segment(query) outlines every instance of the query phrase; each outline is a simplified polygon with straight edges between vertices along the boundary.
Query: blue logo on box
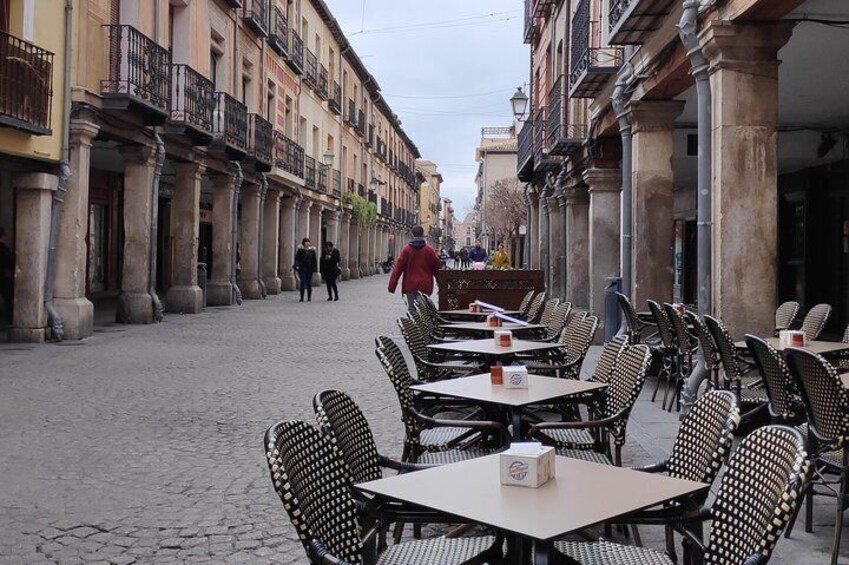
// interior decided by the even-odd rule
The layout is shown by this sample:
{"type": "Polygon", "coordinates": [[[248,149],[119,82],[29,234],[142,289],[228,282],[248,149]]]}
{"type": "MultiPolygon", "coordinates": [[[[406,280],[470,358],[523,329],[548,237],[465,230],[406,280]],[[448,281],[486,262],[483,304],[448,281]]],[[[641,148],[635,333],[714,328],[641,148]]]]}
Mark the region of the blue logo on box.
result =
{"type": "Polygon", "coordinates": [[[515,461],[510,464],[509,469],[509,474],[513,480],[522,481],[527,477],[528,473],[528,465],[521,461],[515,461]]]}

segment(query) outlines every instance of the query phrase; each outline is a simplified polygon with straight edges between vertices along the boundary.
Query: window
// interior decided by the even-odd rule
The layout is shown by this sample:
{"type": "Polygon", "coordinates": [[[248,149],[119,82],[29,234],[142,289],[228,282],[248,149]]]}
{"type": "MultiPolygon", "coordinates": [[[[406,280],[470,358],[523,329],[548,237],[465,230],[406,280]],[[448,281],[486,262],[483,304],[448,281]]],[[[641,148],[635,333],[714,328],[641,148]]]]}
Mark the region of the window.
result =
{"type": "Polygon", "coordinates": [[[276,99],[275,94],[276,90],[276,86],[273,81],[269,81],[267,86],[266,101],[266,120],[275,125],[276,99]]]}
{"type": "Polygon", "coordinates": [[[220,56],[214,51],[212,51],[210,57],[210,78],[218,91],[219,88],[219,78],[220,56]]]}
{"type": "Polygon", "coordinates": [[[298,141],[302,148],[306,148],[307,123],[306,117],[301,117],[299,122],[298,141]]]}
{"type": "Polygon", "coordinates": [[[292,109],[293,105],[293,101],[291,97],[287,96],[285,100],[284,128],[285,135],[290,139],[294,139],[294,126],[293,111],[292,109]]]}
{"type": "Polygon", "coordinates": [[[312,154],[317,160],[322,161],[321,147],[320,144],[320,132],[318,127],[313,126],[312,131],[312,154]]]}
{"type": "Polygon", "coordinates": [[[242,75],[242,102],[247,108],[249,112],[254,110],[255,102],[255,98],[253,90],[253,84],[252,80],[253,76],[253,66],[252,62],[246,60],[243,62],[242,75]]]}
{"type": "Polygon", "coordinates": [[[210,67],[210,78],[214,84],[217,91],[226,91],[226,67],[224,63],[225,46],[224,45],[224,38],[213,30],[211,40],[210,67]]]}

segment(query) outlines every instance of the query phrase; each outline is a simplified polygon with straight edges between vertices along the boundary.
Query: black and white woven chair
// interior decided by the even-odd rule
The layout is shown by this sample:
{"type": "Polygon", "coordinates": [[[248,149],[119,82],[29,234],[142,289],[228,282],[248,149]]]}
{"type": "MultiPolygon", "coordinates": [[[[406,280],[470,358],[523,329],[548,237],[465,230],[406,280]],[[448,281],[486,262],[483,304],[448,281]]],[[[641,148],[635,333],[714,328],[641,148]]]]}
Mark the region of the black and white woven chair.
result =
{"type": "Polygon", "coordinates": [[[807,340],[815,340],[819,338],[827,323],[832,311],[832,307],[828,304],[818,304],[810,309],[803,320],[800,330],[805,334],[807,340]]]}
{"type": "Polygon", "coordinates": [[[532,300],[525,316],[525,320],[532,323],[536,323],[540,318],[546,297],[544,292],[539,292],[532,300]]]}
{"type": "Polygon", "coordinates": [[[792,328],[796,320],[800,306],[798,302],[792,301],[783,302],[776,310],[775,315],[775,332],[776,336],[781,330],[786,330],[792,328]]]}
{"type": "Polygon", "coordinates": [[[659,338],[659,344],[652,348],[654,354],[660,358],[661,364],[651,401],[655,401],[662,382],[664,380],[666,389],[663,397],[666,397],[673,384],[677,370],[678,351],[671,323],[661,306],[656,301],[646,300],[654,320],[659,338]]]}
{"type": "Polygon", "coordinates": [[[836,497],[836,516],[831,563],[836,564],[839,556],[844,512],[849,502],[849,412],[849,395],[834,367],[823,357],[802,349],[790,348],[785,351],[790,370],[796,382],[807,410],[808,426],[808,445],[815,468],[815,475],[806,492],[806,532],[812,532],[813,496],[836,497]]]}
{"type": "Polygon", "coordinates": [[[617,356],[608,382],[608,386],[600,400],[594,404],[592,412],[594,416],[590,419],[581,421],[534,423],[529,430],[529,437],[555,447],[560,455],[621,466],[621,449],[625,442],[627,424],[631,411],[644,382],[651,358],[648,348],[644,345],[627,347],[617,356]]]}
{"type": "Polygon", "coordinates": [[[501,423],[469,419],[455,420],[442,419],[437,415],[445,409],[438,404],[429,406],[417,400],[411,387],[414,383],[400,348],[389,338],[382,336],[378,339],[379,346],[374,350],[394,388],[400,404],[402,421],[405,427],[405,440],[402,461],[433,465],[462,461],[497,452],[511,441],[508,429],[501,423]]]}
{"type": "Polygon", "coordinates": [[[526,316],[529,309],[532,301],[535,295],[535,291],[531,290],[526,293],[517,309],[521,316],[526,316]]]}
{"type": "Polygon", "coordinates": [[[564,378],[578,379],[587,353],[595,337],[600,322],[596,316],[580,315],[573,315],[562,331],[558,342],[562,347],[543,352],[518,356],[531,372],[536,374],[549,375],[564,378]]]}
{"type": "Polygon", "coordinates": [[[762,379],[768,400],[768,409],[773,423],[792,425],[799,425],[805,421],[805,408],[789,368],[783,356],[764,340],[756,336],[747,334],[745,338],[748,349],[751,353],[762,379]]]}
{"type": "Polygon", "coordinates": [[[720,388],[719,381],[719,373],[721,367],[718,352],[708,329],[704,322],[699,316],[692,312],[687,312],[687,318],[691,326],[694,328],[700,349],[705,372],[708,376],[707,386],[710,388],[720,388]]]}
{"type": "MultiPolygon", "coordinates": [[[[688,541],[688,546],[701,555],[704,563],[735,565],[762,565],[768,562],[778,540],[790,521],[798,504],[808,477],[809,468],[804,438],[796,429],[782,426],[766,426],[753,432],[744,439],[731,456],[721,480],[717,494],[711,506],[681,516],[673,527],[688,541]],[[711,527],[707,544],[692,532],[692,525],[711,520],[711,527]]],[[[652,549],[602,542],[556,542],[557,549],[566,556],[566,563],[586,565],[672,565],[676,562],[665,553],[652,549]]]]}
{"type": "Polygon", "coordinates": [[[680,412],[681,402],[681,395],[684,383],[694,369],[693,356],[698,347],[698,342],[695,336],[691,335],[686,325],[684,317],[670,304],[664,302],[663,309],[667,319],[670,323],[677,352],[677,357],[671,386],[667,388],[667,393],[671,390],[673,394],[667,406],[667,394],[664,394],[663,405],[670,412],[674,403],[680,412]]]}
{"type": "Polygon", "coordinates": [[[412,320],[408,318],[398,318],[398,325],[404,340],[410,352],[414,362],[418,379],[424,382],[430,382],[442,379],[468,375],[480,372],[480,366],[466,359],[458,358],[436,358],[426,346],[431,344],[423,329],[412,320]]]}
{"type": "Polygon", "coordinates": [[[654,318],[650,312],[644,313],[638,313],[633,306],[629,298],[624,294],[616,292],[617,301],[625,319],[628,328],[627,332],[630,339],[630,343],[637,344],[645,342],[651,345],[656,345],[657,339],[656,334],[657,330],[654,318]]]}
{"type": "Polygon", "coordinates": [[[760,376],[757,372],[755,365],[741,358],[738,352],[730,333],[722,321],[711,316],[705,315],[704,320],[716,346],[724,374],[723,388],[734,391],[737,395],[744,413],[744,419],[767,405],[768,401],[760,376]]]}
{"type": "MultiPolygon", "coordinates": [[[[368,560],[363,547],[385,527],[382,523],[360,537],[356,506],[348,477],[348,469],[331,440],[309,424],[297,420],[276,423],[265,432],[264,447],[273,486],[281,500],[301,541],[310,564],[315,565],[361,565],[368,560]]],[[[468,538],[421,540],[391,546],[378,556],[376,561],[377,565],[409,565],[415,563],[465,564],[470,563],[501,563],[503,539],[494,535],[468,538]]]]}
{"type": "Polygon", "coordinates": [[[558,340],[565,327],[571,313],[572,308],[572,304],[568,302],[559,302],[551,311],[547,317],[544,313],[540,323],[546,327],[534,340],[552,342],[558,340]]]}

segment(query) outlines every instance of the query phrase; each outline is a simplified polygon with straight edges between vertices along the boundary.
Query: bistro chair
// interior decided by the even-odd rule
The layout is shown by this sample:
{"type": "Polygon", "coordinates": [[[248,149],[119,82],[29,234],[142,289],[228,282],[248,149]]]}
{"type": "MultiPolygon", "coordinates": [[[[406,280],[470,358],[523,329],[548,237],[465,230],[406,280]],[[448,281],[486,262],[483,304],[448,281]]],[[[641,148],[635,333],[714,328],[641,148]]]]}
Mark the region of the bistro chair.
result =
{"type": "Polygon", "coordinates": [[[814,340],[818,339],[824,328],[832,312],[832,307],[828,304],[817,304],[809,310],[804,319],[800,329],[805,335],[807,340],[814,340]]]}
{"type": "Polygon", "coordinates": [[[525,316],[529,310],[530,306],[535,294],[535,290],[531,290],[526,293],[517,309],[520,313],[521,316],[525,316]]]}
{"type": "Polygon", "coordinates": [[[697,314],[687,311],[687,318],[690,324],[695,330],[702,356],[705,372],[708,377],[707,387],[711,388],[719,388],[719,373],[721,367],[718,352],[708,329],[703,320],[697,314]]]}
{"type": "Polygon", "coordinates": [[[775,315],[775,332],[776,336],[781,330],[786,330],[792,328],[800,307],[798,302],[792,301],[783,302],[776,310],[775,315]]]}
{"type": "Polygon", "coordinates": [[[555,307],[551,309],[551,313],[547,316],[543,315],[540,323],[545,326],[540,335],[533,340],[537,341],[542,341],[553,342],[558,340],[569,318],[572,308],[572,304],[568,302],[559,302],[555,307]]]}
{"type": "Polygon", "coordinates": [[[646,330],[656,330],[656,324],[651,313],[638,313],[633,306],[629,298],[624,294],[617,292],[616,297],[628,328],[627,332],[629,335],[630,343],[635,344],[641,343],[646,339],[657,341],[656,338],[656,332],[645,338],[642,336],[646,330]]]}
{"type": "Polygon", "coordinates": [[[536,323],[541,315],[545,299],[545,292],[541,292],[535,296],[531,303],[525,316],[525,320],[531,323],[536,323]]]}
{"type": "Polygon", "coordinates": [[[806,532],[812,532],[813,496],[836,497],[836,514],[831,563],[836,565],[839,554],[844,514],[849,498],[849,415],[846,410],[849,405],[849,395],[834,367],[823,357],[803,349],[789,348],[785,352],[790,370],[796,382],[807,410],[808,424],[808,446],[815,469],[815,475],[806,492],[806,532]]]}
{"type": "Polygon", "coordinates": [[[451,359],[431,357],[430,351],[426,346],[432,343],[425,334],[422,328],[409,318],[398,318],[398,324],[405,342],[410,352],[414,362],[418,379],[425,382],[430,382],[442,379],[473,374],[480,371],[480,367],[465,360],[459,359],[451,359]]]}
{"type": "Polygon", "coordinates": [[[625,432],[630,413],[642,387],[652,357],[646,345],[628,346],[618,355],[614,364],[607,388],[601,400],[594,404],[595,416],[588,420],[568,422],[547,422],[535,423],[530,428],[528,436],[548,445],[554,446],[561,455],[607,464],[621,465],[621,449],[625,442],[625,432]],[[613,447],[609,440],[613,437],[613,447]]]}
{"type": "Polygon", "coordinates": [[[667,319],[670,323],[673,333],[674,342],[677,352],[677,356],[675,365],[676,369],[671,386],[667,388],[667,393],[672,389],[673,396],[669,400],[668,408],[666,404],[667,396],[664,394],[663,405],[670,412],[674,403],[680,412],[681,404],[681,395],[684,384],[694,368],[693,361],[693,355],[698,346],[696,338],[690,333],[682,316],[671,304],[664,303],[663,309],[667,319]]]}
{"type": "Polygon", "coordinates": [[[654,320],[660,340],[659,345],[653,348],[653,352],[660,357],[661,365],[651,400],[654,402],[661,385],[661,381],[665,381],[664,404],[665,409],[665,400],[677,372],[678,350],[671,323],[660,305],[656,301],[646,300],[654,320]]]}
{"type": "MultiPolygon", "coordinates": [[[[364,547],[386,526],[379,523],[361,537],[356,505],[349,480],[348,468],[331,439],[323,435],[313,426],[301,421],[285,421],[273,425],[265,432],[264,446],[272,483],[298,534],[310,564],[315,565],[337,564],[344,565],[360,565],[369,560],[364,547]]],[[[466,563],[501,563],[503,539],[499,536],[482,536],[465,538],[418,540],[391,546],[380,554],[375,562],[379,565],[408,565],[414,563],[439,563],[447,565],[466,563]]]]}
{"type": "Polygon", "coordinates": [[[562,347],[545,352],[519,357],[532,373],[554,376],[564,378],[578,379],[587,353],[593,341],[599,325],[598,317],[583,315],[581,316],[573,316],[562,331],[558,342],[562,347]]]}
{"type": "Polygon", "coordinates": [[[746,420],[768,403],[761,379],[753,364],[741,358],[738,352],[730,333],[722,321],[706,314],[704,320],[717,349],[724,375],[723,388],[733,390],[739,399],[746,420]]]}
{"type": "Polygon", "coordinates": [[[439,403],[428,406],[417,401],[411,386],[415,384],[400,349],[389,337],[381,336],[375,352],[394,388],[400,404],[402,421],[405,427],[405,436],[402,461],[426,464],[442,464],[461,461],[494,453],[510,442],[510,433],[504,425],[497,422],[467,419],[457,420],[447,420],[436,417],[441,409],[439,403]]]}
{"type": "Polygon", "coordinates": [[[560,304],[560,299],[556,298],[551,298],[553,299],[545,300],[542,311],[539,317],[539,324],[544,325],[551,322],[556,311],[557,306],[560,304]]]}
{"type": "MultiPolygon", "coordinates": [[[[753,432],[745,438],[732,454],[719,484],[718,492],[710,507],[702,507],[697,511],[681,514],[673,523],[673,527],[702,558],[704,563],[722,564],[762,565],[767,563],[781,534],[789,524],[806,484],[809,470],[804,438],[798,430],[783,426],[767,426],[753,432]],[[709,537],[706,546],[700,537],[693,533],[693,526],[711,520],[709,537]]],[[[674,559],[665,553],[649,548],[621,545],[605,541],[595,542],[555,542],[556,548],[567,557],[566,563],[588,565],[674,565],[674,559]]]]}
{"type": "Polygon", "coordinates": [[[792,425],[800,425],[805,419],[805,408],[787,363],[782,355],[764,340],[756,336],[747,334],[745,338],[747,349],[751,352],[756,366],[762,378],[768,401],[768,410],[773,423],[792,425]]]}

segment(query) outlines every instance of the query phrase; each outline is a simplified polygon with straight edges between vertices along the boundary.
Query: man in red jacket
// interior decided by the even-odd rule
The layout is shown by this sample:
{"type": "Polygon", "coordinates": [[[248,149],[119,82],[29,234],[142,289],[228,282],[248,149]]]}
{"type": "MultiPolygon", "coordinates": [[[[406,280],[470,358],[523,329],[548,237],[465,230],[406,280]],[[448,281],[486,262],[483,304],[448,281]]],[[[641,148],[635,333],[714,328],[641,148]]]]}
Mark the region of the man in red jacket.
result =
{"type": "Polygon", "coordinates": [[[403,249],[394,264],[388,286],[389,293],[395,293],[399,278],[403,273],[402,293],[407,297],[408,309],[412,310],[418,291],[430,295],[433,291],[434,279],[440,267],[440,261],[434,250],[426,244],[423,235],[425,230],[420,226],[414,226],[412,230],[412,239],[403,249]]]}

